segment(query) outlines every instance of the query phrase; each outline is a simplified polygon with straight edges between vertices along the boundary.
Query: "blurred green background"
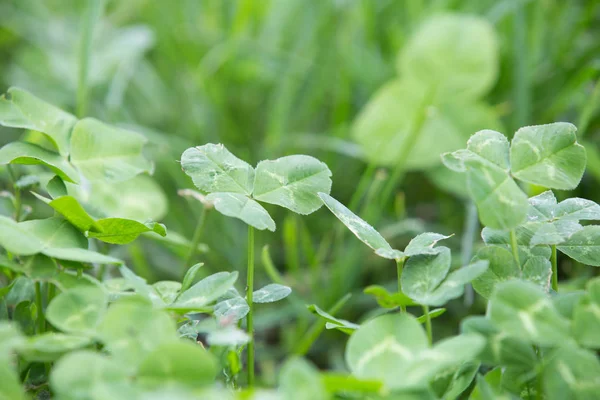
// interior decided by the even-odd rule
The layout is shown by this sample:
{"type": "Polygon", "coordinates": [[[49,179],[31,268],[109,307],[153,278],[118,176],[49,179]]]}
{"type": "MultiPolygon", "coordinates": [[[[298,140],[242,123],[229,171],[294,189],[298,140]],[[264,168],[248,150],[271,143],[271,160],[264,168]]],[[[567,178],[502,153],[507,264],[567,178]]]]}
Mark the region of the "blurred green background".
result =
{"type": "MultiPolygon", "coordinates": [[[[519,126],[564,121],[575,123],[588,152],[588,171],[576,195],[600,201],[600,153],[597,146],[600,134],[600,1],[438,0],[223,0],[125,1],[107,0],[94,33],[89,76],[90,100],[86,115],[143,132],[149,139],[148,156],[155,161],[154,181],[162,188],[131,193],[127,201],[149,202],[170,231],[190,240],[201,212],[201,204],[192,198],[179,196],[176,191],[193,186],[176,161],[188,146],[222,142],[235,154],[251,163],[301,152],[324,160],[333,172],[333,195],[376,226],[399,249],[414,235],[428,230],[454,235],[450,241],[455,265],[467,261],[480,240],[475,209],[464,199],[464,184],[440,167],[439,153],[463,147],[468,137],[478,129],[495,128],[510,137],[519,126]]],[[[259,354],[263,367],[294,350],[314,319],[302,303],[315,303],[327,309],[347,292],[354,296],[338,315],[357,322],[377,306],[373,298],[362,293],[363,287],[376,283],[394,288],[395,266],[373,256],[324,209],[304,218],[271,207],[278,228],[275,234],[260,232],[256,240],[261,247],[268,243],[274,263],[296,294],[288,303],[258,309],[259,354]]],[[[0,90],[17,85],[71,112],[76,112],[79,44],[88,1],[0,0],[0,90]]],[[[209,212],[201,240],[208,247],[193,260],[206,262],[206,273],[222,270],[245,270],[246,228],[241,222],[209,212]]],[[[151,280],[180,279],[185,271],[185,246],[171,246],[145,238],[117,251],[140,274],[151,280]]],[[[435,320],[437,336],[455,331],[459,317],[482,310],[482,305],[467,292],[465,298],[452,302],[446,315],[435,320]]],[[[344,334],[329,331],[311,348],[311,357],[323,366],[340,363],[344,334]]],[[[565,265],[561,266],[575,287],[594,270],[565,265]]],[[[269,282],[257,247],[258,285],[269,282]]],[[[2,128],[1,143],[13,141],[21,132],[2,128]]],[[[527,187],[533,195],[539,188],[527,187]]]]}

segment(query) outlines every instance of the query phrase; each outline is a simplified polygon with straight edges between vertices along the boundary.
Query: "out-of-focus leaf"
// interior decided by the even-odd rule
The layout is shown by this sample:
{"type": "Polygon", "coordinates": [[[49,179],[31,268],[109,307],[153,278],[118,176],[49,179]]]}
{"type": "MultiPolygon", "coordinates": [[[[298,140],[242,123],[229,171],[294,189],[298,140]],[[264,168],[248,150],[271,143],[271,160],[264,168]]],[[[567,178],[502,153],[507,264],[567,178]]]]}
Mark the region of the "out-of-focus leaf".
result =
{"type": "Polygon", "coordinates": [[[288,296],[292,291],[290,287],[278,284],[269,284],[253,292],[253,303],[269,303],[278,301],[288,296]]]}
{"type": "Polygon", "coordinates": [[[11,142],[0,149],[0,164],[8,164],[43,165],[47,167],[63,179],[70,182],[79,182],[79,174],[67,160],[57,153],[45,149],[37,145],[25,142],[11,142]]]}

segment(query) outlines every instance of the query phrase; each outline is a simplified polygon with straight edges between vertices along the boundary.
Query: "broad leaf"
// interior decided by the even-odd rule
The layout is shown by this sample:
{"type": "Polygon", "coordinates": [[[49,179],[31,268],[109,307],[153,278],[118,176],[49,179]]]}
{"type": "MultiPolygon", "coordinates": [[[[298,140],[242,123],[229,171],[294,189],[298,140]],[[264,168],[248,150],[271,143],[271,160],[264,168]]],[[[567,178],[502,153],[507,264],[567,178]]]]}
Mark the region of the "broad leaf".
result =
{"type": "Polygon", "coordinates": [[[401,292],[389,293],[384,287],[376,285],[370,285],[363,290],[364,293],[374,296],[379,306],[383,308],[395,308],[399,306],[406,306],[415,305],[414,301],[405,294],[401,292]]]}
{"type": "Polygon", "coordinates": [[[100,228],[98,232],[89,231],[88,236],[94,238],[95,238],[107,243],[116,244],[126,244],[132,242],[141,234],[147,232],[152,232],[164,237],[166,234],[166,230],[165,225],[151,221],[149,221],[143,224],[137,221],[119,218],[107,218],[96,221],[100,228]]]}
{"type": "Polygon", "coordinates": [[[55,199],[56,198],[67,195],[67,189],[65,184],[62,178],[58,175],[50,179],[46,185],[46,189],[51,198],[55,199]]]}
{"type": "Polygon", "coordinates": [[[59,217],[53,217],[45,219],[27,221],[19,223],[19,226],[26,230],[32,235],[38,238],[44,244],[42,249],[59,248],[72,248],[87,249],[88,245],[88,240],[72,225],[67,221],[59,217]]]}
{"type": "Polygon", "coordinates": [[[34,235],[25,227],[17,223],[13,220],[4,216],[0,216],[0,245],[12,254],[21,255],[31,255],[40,252],[44,246],[43,242],[34,235]]]}
{"type": "Polygon", "coordinates": [[[25,142],[11,142],[0,149],[0,164],[43,165],[47,167],[63,179],[70,182],[79,182],[79,174],[65,158],[57,153],[45,149],[37,145],[25,142]]]}
{"type": "Polygon", "coordinates": [[[322,202],[317,194],[321,192],[329,194],[331,187],[331,172],[326,164],[313,157],[302,155],[292,155],[273,160],[268,160],[257,163],[253,196],[256,200],[281,206],[300,214],[309,214],[322,207],[322,202]]]}
{"type": "Polygon", "coordinates": [[[401,75],[409,79],[420,82],[424,86],[435,87],[439,94],[455,98],[477,98],[483,95],[494,85],[498,72],[498,61],[499,55],[497,39],[492,25],[485,19],[469,15],[446,14],[430,18],[419,28],[403,49],[398,58],[398,69],[401,75]]]}
{"type": "Polygon", "coordinates": [[[8,90],[6,95],[0,98],[0,125],[18,128],[28,129],[44,133],[62,155],[67,155],[69,151],[69,140],[71,131],[77,120],[73,115],[69,114],[38,98],[23,89],[13,87],[8,90]]]}
{"type": "Polygon", "coordinates": [[[215,316],[223,319],[228,320],[238,321],[243,318],[247,315],[249,311],[249,307],[245,299],[242,297],[235,291],[233,295],[231,296],[226,295],[219,299],[214,308],[213,312],[215,316]]]}
{"type": "Polygon", "coordinates": [[[595,399],[600,391],[600,363],[598,360],[597,355],[581,348],[573,347],[565,347],[557,350],[550,358],[549,363],[543,370],[543,384],[548,400],[577,399],[595,399]]]}
{"type": "Polygon", "coordinates": [[[572,341],[569,334],[570,324],[554,307],[549,297],[537,286],[532,283],[515,280],[498,284],[490,300],[489,307],[489,315],[492,321],[500,328],[509,334],[518,336],[531,343],[546,346],[559,345],[572,341]]]}
{"type": "Polygon", "coordinates": [[[77,335],[71,335],[51,332],[35,336],[27,340],[18,350],[19,354],[28,361],[49,362],[55,361],[63,355],[72,351],[83,348],[93,343],[89,337],[77,335]]]}
{"type": "Polygon", "coordinates": [[[184,172],[191,177],[197,188],[204,193],[224,192],[231,193],[236,193],[248,195],[252,194],[254,182],[254,169],[247,163],[236,157],[231,153],[221,144],[205,144],[207,145],[189,148],[182,154],[181,161],[181,165],[184,172]]]}
{"type": "Polygon", "coordinates": [[[46,317],[49,322],[57,328],[64,332],[81,334],[94,335],[95,329],[106,310],[108,304],[106,295],[104,290],[85,287],[86,288],[74,288],[61,293],[51,301],[46,310],[46,317]]]}
{"type": "Polygon", "coordinates": [[[303,359],[295,357],[285,362],[281,369],[279,376],[279,391],[286,400],[325,400],[329,399],[326,389],[318,370],[303,359]]]}
{"type": "Polygon", "coordinates": [[[246,223],[260,230],[267,229],[271,231],[276,231],[275,223],[267,211],[257,202],[243,194],[223,192],[212,193],[207,196],[207,200],[211,201],[214,205],[215,209],[224,215],[240,219],[246,223]]]}
{"type": "Polygon", "coordinates": [[[269,303],[278,301],[285,298],[292,292],[291,288],[283,285],[277,284],[269,284],[253,292],[253,303],[269,303]]]}
{"type": "Polygon", "coordinates": [[[50,384],[55,395],[64,399],[80,399],[107,398],[121,400],[136,398],[137,394],[129,379],[127,372],[118,361],[113,360],[102,354],[88,350],[82,350],[67,355],[56,363],[52,370],[50,377],[50,384]]]}
{"type": "Polygon", "coordinates": [[[237,279],[238,275],[237,270],[231,273],[227,272],[220,272],[209,276],[200,281],[181,294],[174,303],[168,306],[169,309],[177,310],[183,312],[198,310],[202,309],[216,300],[227,292],[233,285],[237,279]]]}
{"type": "Polygon", "coordinates": [[[2,362],[0,365],[0,398],[14,400],[24,400],[28,398],[25,394],[20,380],[15,370],[11,366],[8,362],[2,362]]]}
{"type": "Polygon", "coordinates": [[[414,300],[418,302],[434,291],[446,277],[450,268],[451,258],[450,249],[440,246],[438,254],[427,254],[417,255],[409,258],[404,267],[401,277],[402,292],[414,300]]]}
{"type": "Polygon", "coordinates": [[[173,341],[177,339],[175,323],[167,312],[156,309],[149,303],[137,297],[123,298],[109,308],[98,328],[98,334],[107,351],[117,360],[130,367],[134,368],[142,362],[147,354],[157,348],[160,344],[173,341]]]}
{"type": "Polygon", "coordinates": [[[521,270],[517,265],[511,252],[503,248],[494,245],[484,247],[478,251],[474,259],[477,260],[485,260],[489,262],[489,269],[472,282],[473,288],[482,296],[486,298],[490,297],[494,289],[498,283],[510,280],[521,278],[521,270]]]}
{"type": "Polygon", "coordinates": [[[586,166],[586,155],[585,148],[577,143],[576,132],[576,127],[569,123],[560,122],[551,124],[523,127],[516,132],[512,141],[510,156],[512,174],[518,179],[545,187],[564,190],[574,189],[579,184],[586,166]]]}
{"type": "Polygon", "coordinates": [[[49,248],[42,251],[42,253],[50,257],[58,259],[83,263],[112,264],[122,264],[123,261],[114,257],[95,252],[90,250],[78,248],[49,248]]]}
{"type": "Polygon", "coordinates": [[[571,236],[569,239],[557,246],[557,249],[579,262],[587,265],[600,266],[600,226],[586,226],[571,236]]]}
{"type": "Polygon", "coordinates": [[[326,193],[319,193],[319,196],[323,202],[340,221],[360,240],[374,250],[380,250],[389,252],[393,252],[393,250],[387,241],[373,227],[356,215],[341,203],[326,193]]]}
{"type": "Polygon", "coordinates": [[[169,304],[175,301],[175,300],[181,291],[182,286],[180,282],[166,280],[168,281],[159,281],[152,284],[152,287],[156,292],[162,299],[165,304],[169,304]]]}
{"type": "Polygon", "coordinates": [[[600,338],[598,334],[600,327],[600,278],[595,278],[586,285],[587,290],[585,295],[581,296],[573,308],[572,316],[573,320],[573,329],[574,335],[580,344],[588,348],[600,349],[600,338]]]}
{"type": "Polygon", "coordinates": [[[150,172],[153,164],[143,156],[142,149],[147,140],[139,133],[110,126],[91,118],[82,119],[74,126],[71,138],[71,161],[82,173],[89,180],[126,181],[143,172],[150,172]]]}
{"type": "Polygon", "coordinates": [[[119,269],[123,277],[130,287],[134,289],[134,291],[149,301],[154,305],[158,307],[162,307],[166,304],[165,302],[154,287],[147,284],[146,280],[140,277],[124,265],[121,265],[119,269]]]}
{"type": "Polygon", "coordinates": [[[209,353],[201,347],[190,342],[177,340],[161,344],[145,356],[137,373],[137,380],[139,385],[148,389],[157,389],[163,387],[174,387],[183,386],[191,389],[203,387],[213,383],[218,371],[218,365],[213,355],[209,353]]]}

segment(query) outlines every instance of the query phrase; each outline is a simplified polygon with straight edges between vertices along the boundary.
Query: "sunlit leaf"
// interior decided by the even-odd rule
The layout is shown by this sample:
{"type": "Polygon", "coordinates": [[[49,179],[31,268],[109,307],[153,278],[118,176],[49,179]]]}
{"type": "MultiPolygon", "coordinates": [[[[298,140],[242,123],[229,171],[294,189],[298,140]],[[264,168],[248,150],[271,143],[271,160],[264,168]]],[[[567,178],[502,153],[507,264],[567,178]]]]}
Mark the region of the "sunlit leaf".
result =
{"type": "Polygon", "coordinates": [[[186,291],[181,294],[174,303],[167,307],[171,309],[181,311],[187,311],[198,310],[210,304],[226,293],[233,285],[237,279],[238,275],[237,271],[232,272],[220,272],[209,276],[198,282],[186,291]]]}
{"type": "Polygon", "coordinates": [[[559,122],[551,124],[523,127],[516,132],[512,142],[510,154],[512,174],[518,179],[531,183],[550,188],[566,190],[572,190],[579,184],[586,166],[586,155],[585,148],[576,142],[576,127],[569,123],[559,122]]]}
{"type": "Polygon", "coordinates": [[[74,126],[71,138],[71,161],[82,173],[89,180],[126,181],[143,172],[150,172],[153,164],[143,156],[142,151],[146,139],[139,133],[110,126],[92,118],[86,118],[81,120],[74,126]]]}
{"type": "Polygon", "coordinates": [[[207,200],[211,201],[214,205],[215,209],[224,215],[240,219],[246,223],[260,230],[267,229],[271,231],[275,231],[275,223],[267,211],[257,202],[243,194],[219,192],[220,193],[212,193],[207,196],[207,200]]]}
{"type": "Polygon", "coordinates": [[[442,247],[438,248],[433,247],[440,241],[452,237],[450,236],[445,236],[438,233],[427,232],[418,235],[411,240],[404,250],[404,254],[409,257],[421,254],[436,254],[441,251],[442,247]]]}
{"type": "Polygon", "coordinates": [[[438,254],[429,254],[417,255],[409,258],[404,267],[401,277],[402,292],[414,300],[418,302],[436,289],[446,277],[450,268],[451,258],[450,249],[440,246],[438,254]]]}
{"type": "Polygon", "coordinates": [[[189,268],[186,272],[186,273],[182,281],[181,290],[182,292],[186,291],[189,287],[191,287],[195,280],[196,275],[199,270],[204,264],[205,263],[197,263],[189,268]]]}
{"type": "Polygon", "coordinates": [[[0,125],[11,127],[27,129],[38,131],[44,133],[56,147],[60,154],[65,155],[69,153],[69,140],[71,131],[77,120],[73,115],[69,114],[38,98],[23,89],[13,87],[8,90],[7,94],[0,98],[0,125]]]}
{"type": "Polygon", "coordinates": [[[231,153],[221,144],[206,144],[206,145],[190,148],[183,153],[181,159],[181,165],[184,172],[191,177],[196,187],[204,193],[225,192],[249,195],[253,192],[254,178],[254,169],[246,162],[236,157],[231,153]]]}
{"type": "Polygon", "coordinates": [[[96,221],[100,228],[98,232],[89,231],[88,236],[94,238],[95,238],[107,243],[116,244],[126,244],[132,242],[141,234],[147,232],[152,232],[166,237],[166,229],[164,225],[151,221],[149,221],[143,224],[133,220],[118,218],[107,218],[96,221]]]}
{"type": "Polygon", "coordinates": [[[63,179],[70,182],[79,182],[79,174],[65,158],[57,153],[52,152],[34,144],[23,142],[11,142],[0,149],[0,164],[8,164],[43,165],[47,167],[63,179]]]}
{"type": "Polygon", "coordinates": [[[258,303],[269,303],[278,301],[288,296],[292,291],[290,287],[278,284],[269,284],[253,292],[253,302],[258,303]]]}
{"type": "Polygon", "coordinates": [[[260,161],[256,168],[253,196],[256,200],[281,206],[300,214],[309,214],[322,207],[322,202],[317,194],[321,192],[329,194],[331,187],[331,172],[326,164],[313,157],[302,155],[292,155],[273,160],[260,161]]]}

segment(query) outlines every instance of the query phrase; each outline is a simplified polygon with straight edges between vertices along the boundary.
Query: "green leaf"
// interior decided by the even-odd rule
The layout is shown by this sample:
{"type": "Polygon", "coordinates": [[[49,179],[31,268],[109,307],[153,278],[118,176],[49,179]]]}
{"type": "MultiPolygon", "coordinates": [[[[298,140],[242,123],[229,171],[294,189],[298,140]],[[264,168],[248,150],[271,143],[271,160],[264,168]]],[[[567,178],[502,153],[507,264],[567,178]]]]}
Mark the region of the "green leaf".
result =
{"type": "Polygon", "coordinates": [[[181,292],[183,292],[190,288],[194,282],[198,271],[205,264],[203,263],[197,263],[188,269],[182,281],[181,290],[181,292]]]}
{"type": "Polygon", "coordinates": [[[398,69],[400,74],[407,79],[419,82],[424,86],[435,87],[440,95],[455,98],[478,98],[488,92],[495,82],[498,74],[498,61],[499,55],[497,39],[493,27],[487,20],[477,16],[454,14],[444,14],[427,19],[403,48],[398,58],[398,69]]]}
{"type": "Polygon", "coordinates": [[[490,299],[489,308],[490,319],[500,328],[509,334],[518,336],[531,343],[543,346],[561,345],[572,341],[570,334],[570,324],[554,307],[552,302],[540,288],[532,283],[515,280],[498,284],[490,299]]]}
{"type": "Polygon", "coordinates": [[[67,155],[69,151],[69,140],[71,131],[77,120],[73,115],[69,114],[36,97],[23,89],[13,87],[8,90],[6,95],[0,98],[0,125],[10,127],[28,129],[44,133],[62,155],[67,155]]]}
{"type": "Polygon", "coordinates": [[[86,249],[76,248],[49,248],[44,250],[43,249],[43,254],[56,259],[63,260],[85,263],[110,264],[123,264],[122,260],[86,249]]]}
{"type": "Polygon", "coordinates": [[[214,316],[220,318],[224,318],[225,320],[229,320],[238,321],[243,318],[247,315],[249,311],[249,307],[245,299],[242,297],[235,290],[235,294],[232,296],[222,296],[216,304],[213,311],[214,316]]]}
{"type": "Polygon", "coordinates": [[[569,190],[576,188],[581,180],[586,164],[586,153],[584,147],[577,143],[576,132],[576,127],[569,123],[559,122],[551,124],[524,127],[519,129],[513,137],[510,154],[511,170],[514,177],[526,182],[554,189],[569,190]]]}
{"type": "Polygon", "coordinates": [[[64,332],[94,336],[96,328],[104,314],[108,305],[107,296],[103,290],[96,288],[81,287],[71,289],[61,293],[51,301],[46,310],[46,319],[57,328],[64,332]]]}
{"type": "Polygon", "coordinates": [[[484,363],[490,365],[498,365],[532,369],[536,366],[538,359],[536,354],[531,344],[519,337],[519,335],[510,335],[498,328],[489,318],[481,316],[469,316],[461,322],[461,332],[466,333],[476,333],[486,338],[486,346],[479,356],[479,359],[484,363]]]}
{"type": "Polygon", "coordinates": [[[503,248],[494,245],[484,247],[478,251],[474,259],[477,260],[487,260],[489,263],[489,268],[479,277],[472,281],[473,288],[482,296],[489,299],[492,294],[495,287],[501,282],[521,278],[521,270],[517,265],[511,252],[503,248]]]}
{"type": "Polygon", "coordinates": [[[133,369],[141,363],[148,354],[160,345],[177,339],[175,323],[167,312],[153,308],[152,304],[135,296],[128,298],[123,298],[110,306],[98,328],[98,334],[106,349],[116,360],[133,369]]]}
{"type": "MultiPolygon", "coordinates": [[[[551,256],[551,250],[550,246],[544,245],[539,245],[530,247],[531,238],[533,237],[539,224],[527,222],[515,229],[518,250],[520,260],[523,264],[528,258],[535,256],[540,256],[549,259],[551,256]]],[[[512,251],[509,231],[505,231],[492,229],[485,227],[481,233],[482,238],[487,245],[494,245],[512,251]]]]}
{"type": "Polygon", "coordinates": [[[35,336],[27,340],[18,350],[19,354],[28,361],[51,362],[56,360],[66,353],[86,347],[92,343],[91,339],[85,336],[73,335],[50,332],[35,336]]]}
{"type": "Polygon", "coordinates": [[[68,195],[66,186],[64,182],[60,176],[56,175],[51,179],[48,182],[46,189],[51,198],[55,199],[62,196],[68,195]]]}
{"type": "Polygon", "coordinates": [[[417,302],[424,299],[438,287],[446,277],[449,271],[451,262],[451,256],[450,249],[440,246],[438,254],[427,254],[417,255],[409,258],[404,267],[401,277],[401,282],[402,292],[417,302]]]}
{"type": "Polygon", "coordinates": [[[188,341],[173,341],[159,345],[143,358],[137,374],[138,384],[147,389],[156,389],[166,387],[176,387],[181,386],[192,389],[201,388],[213,383],[218,371],[218,365],[213,356],[201,347],[188,341]]]}
{"type": "Polygon", "coordinates": [[[8,362],[3,361],[0,365],[0,398],[4,399],[17,400],[23,400],[28,398],[25,394],[20,380],[16,372],[11,367],[8,362]]]}
{"type": "Polygon", "coordinates": [[[331,187],[331,172],[326,164],[313,157],[302,155],[292,155],[273,160],[260,161],[256,168],[253,196],[256,200],[285,207],[297,213],[307,215],[317,210],[323,205],[317,194],[321,192],[329,194],[331,187]]]}
{"type": "Polygon", "coordinates": [[[67,181],[76,183],[79,182],[79,174],[67,160],[57,153],[52,152],[34,144],[23,142],[11,142],[0,149],[0,164],[43,165],[47,167],[63,179],[67,181]]]}
{"type": "Polygon", "coordinates": [[[549,400],[576,399],[595,399],[600,391],[600,362],[595,354],[583,349],[575,347],[565,347],[557,350],[550,358],[549,363],[543,370],[543,381],[545,394],[549,400]]]}
{"type": "Polygon", "coordinates": [[[143,224],[139,222],[132,220],[120,218],[105,218],[97,221],[97,225],[100,227],[99,232],[90,231],[87,236],[90,237],[95,238],[107,243],[116,244],[126,244],[132,242],[141,234],[147,232],[152,232],[164,237],[166,234],[166,230],[165,225],[151,221],[149,221],[143,224]]]}
{"type": "Polygon", "coordinates": [[[346,349],[346,361],[353,375],[362,379],[375,379],[381,381],[390,388],[397,388],[422,383],[407,381],[406,377],[415,360],[420,352],[425,351],[428,347],[427,338],[420,324],[412,317],[406,314],[387,314],[373,319],[361,325],[349,339],[346,349]]]}
{"type": "Polygon", "coordinates": [[[189,311],[200,310],[212,303],[227,292],[234,284],[238,276],[237,270],[233,272],[220,272],[209,276],[198,282],[189,289],[181,294],[174,303],[168,306],[169,309],[185,312],[189,311]]]}
{"type": "Polygon", "coordinates": [[[374,296],[379,306],[385,308],[395,308],[402,305],[407,306],[415,305],[416,303],[405,294],[401,292],[389,293],[384,287],[376,285],[370,285],[363,290],[364,293],[374,296]]]}
{"type": "MultiPolygon", "coordinates": [[[[48,202],[46,203],[82,232],[93,231],[99,232],[103,229],[101,227],[92,216],[90,216],[77,200],[72,196],[62,196],[48,202]]],[[[44,198],[37,197],[44,201],[44,198]]]]}
{"type": "Polygon", "coordinates": [[[328,313],[317,306],[317,305],[314,304],[307,306],[308,310],[326,320],[326,329],[337,329],[345,333],[350,334],[354,331],[359,328],[359,325],[346,320],[337,318],[328,313]]]}
{"type": "Polygon", "coordinates": [[[432,319],[436,318],[444,314],[447,310],[446,308],[436,308],[438,309],[434,309],[430,310],[427,314],[420,315],[422,316],[417,317],[417,321],[421,323],[422,324],[426,322],[427,318],[432,319]]]}
{"type": "Polygon", "coordinates": [[[88,180],[126,181],[141,173],[150,172],[153,164],[143,156],[142,149],[147,140],[139,133],[110,126],[92,118],[85,118],[75,124],[71,138],[71,161],[88,180]]]}
{"type": "Polygon", "coordinates": [[[121,274],[126,281],[134,290],[137,293],[149,301],[155,306],[162,307],[166,304],[155,288],[147,284],[146,280],[138,276],[132,271],[124,265],[121,265],[119,268],[121,274]]]}
{"type": "Polygon", "coordinates": [[[117,362],[104,355],[87,350],[82,350],[67,355],[58,361],[52,369],[50,377],[50,384],[54,394],[62,399],[86,399],[101,398],[121,400],[137,398],[137,394],[127,375],[127,371],[117,362]]]}
{"type": "Polygon", "coordinates": [[[6,249],[9,252],[16,255],[31,255],[40,252],[44,246],[43,242],[36,237],[25,227],[17,223],[13,220],[4,216],[0,216],[0,245],[6,249]]]}
{"type": "Polygon", "coordinates": [[[476,362],[468,362],[458,367],[445,371],[438,375],[432,385],[438,395],[442,397],[445,400],[453,400],[461,397],[460,396],[471,384],[480,367],[480,363],[476,362]]]}
{"type": "Polygon", "coordinates": [[[587,290],[585,295],[580,297],[575,306],[572,314],[574,335],[580,344],[588,348],[600,349],[600,337],[597,335],[600,328],[600,279],[596,278],[587,283],[586,288],[587,290]]]}
{"type": "Polygon", "coordinates": [[[326,193],[318,193],[319,196],[323,202],[340,221],[361,241],[374,250],[382,249],[384,251],[394,252],[393,250],[387,241],[370,225],[352,212],[341,203],[326,193]]]}
{"type": "Polygon", "coordinates": [[[182,286],[180,282],[174,281],[157,281],[152,286],[156,292],[162,299],[165,304],[169,304],[175,301],[175,300],[181,291],[182,286]]]}
{"type": "Polygon", "coordinates": [[[253,292],[253,303],[267,303],[276,302],[288,296],[292,292],[291,288],[283,285],[277,284],[268,284],[260,289],[253,292]]]}
{"type": "Polygon", "coordinates": [[[600,226],[591,226],[585,226],[585,227],[571,236],[569,239],[557,246],[557,249],[577,261],[587,265],[600,266],[600,226]]]}
{"type": "Polygon", "coordinates": [[[410,257],[421,254],[436,254],[440,252],[443,247],[437,248],[433,248],[439,241],[450,238],[452,236],[445,236],[438,233],[427,232],[418,235],[411,240],[404,250],[404,254],[408,257],[410,257]]]}
{"type": "Polygon", "coordinates": [[[488,267],[487,261],[476,261],[476,262],[455,270],[451,272],[439,286],[434,290],[432,292],[423,294],[420,298],[414,298],[418,303],[431,305],[434,306],[440,306],[445,304],[450,300],[460,297],[463,294],[465,285],[478,277],[486,271],[488,267]]]}
{"type": "Polygon", "coordinates": [[[279,376],[279,391],[286,400],[326,400],[330,398],[325,390],[325,386],[321,378],[318,370],[306,361],[298,357],[294,357],[286,361],[282,367],[279,376]]]}
{"type": "Polygon", "coordinates": [[[557,245],[562,243],[569,239],[574,234],[583,229],[583,226],[575,220],[565,219],[560,219],[555,221],[544,223],[540,225],[531,239],[530,246],[541,245],[557,245]]]}
{"type": "Polygon", "coordinates": [[[243,194],[248,196],[252,194],[254,182],[254,169],[246,162],[236,157],[231,153],[221,144],[209,144],[204,145],[187,149],[182,155],[181,160],[181,165],[184,172],[191,177],[196,187],[204,193],[212,193],[219,192],[243,194]]]}
{"type": "Polygon", "coordinates": [[[19,223],[19,226],[26,230],[32,235],[38,238],[43,244],[41,251],[45,251],[46,249],[71,248],[87,249],[88,245],[88,240],[72,225],[67,221],[59,217],[53,217],[45,219],[32,220],[19,223]]]}
{"type": "Polygon", "coordinates": [[[257,202],[242,194],[236,193],[212,193],[207,196],[207,200],[211,201],[214,205],[215,209],[224,215],[240,219],[246,223],[260,230],[267,229],[271,231],[275,231],[275,223],[267,211],[257,202]]]}

